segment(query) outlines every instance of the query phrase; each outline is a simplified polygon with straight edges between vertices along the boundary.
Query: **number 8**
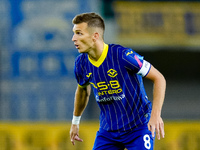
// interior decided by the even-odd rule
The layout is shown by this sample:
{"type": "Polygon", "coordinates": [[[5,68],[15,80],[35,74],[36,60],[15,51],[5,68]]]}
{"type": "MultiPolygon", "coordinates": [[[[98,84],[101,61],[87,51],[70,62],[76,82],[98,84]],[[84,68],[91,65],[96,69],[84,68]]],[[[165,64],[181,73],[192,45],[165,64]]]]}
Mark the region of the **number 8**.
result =
{"type": "Polygon", "coordinates": [[[150,149],[151,148],[150,137],[147,133],[146,136],[145,134],[143,138],[144,142],[144,145],[146,149],[150,149]]]}

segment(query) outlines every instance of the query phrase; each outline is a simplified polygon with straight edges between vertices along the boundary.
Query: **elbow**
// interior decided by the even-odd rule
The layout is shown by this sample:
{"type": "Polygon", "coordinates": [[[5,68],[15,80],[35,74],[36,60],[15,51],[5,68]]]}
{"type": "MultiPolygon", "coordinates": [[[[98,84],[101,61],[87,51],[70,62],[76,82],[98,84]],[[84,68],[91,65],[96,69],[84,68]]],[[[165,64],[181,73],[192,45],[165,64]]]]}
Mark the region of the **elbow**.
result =
{"type": "Polygon", "coordinates": [[[158,76],[157,77],[154,81],[154,86],[156,86],[161,89],[163,89],[164,92],[166,89],[166,81],[165,77],[161,74],[158,76]]]}
{"type": "Polygon", "coordinates": [[[88,99],[90,97],[91,91],[91,86],[89,85],[85,86],[87,87],[81,88],[80,89],[82,92],[81,91],[82,95],[81,97],[84,97],[88,99]]]}
{"type": "Polygon", "coordinates": [[[91,93],[91,86],[89,84],[86,88],[86,96],[89,97],[91,93]]]}
{"type": "Polygon", "coordinates": [[[159,72],[159,73],[154,79],[154,83],[156,83],[157,82],[158,83],[162,83],[165,87],[166,85],[166,80],[164,76],[159,72]]]}
{"type": "Polygon", "coordinates": [[[160,76],[161,80],[160,78],[161,82],[165,85],[163,86],[166,86],[166,81],[165,77],[161,74],[161,78],[160,76]]]}

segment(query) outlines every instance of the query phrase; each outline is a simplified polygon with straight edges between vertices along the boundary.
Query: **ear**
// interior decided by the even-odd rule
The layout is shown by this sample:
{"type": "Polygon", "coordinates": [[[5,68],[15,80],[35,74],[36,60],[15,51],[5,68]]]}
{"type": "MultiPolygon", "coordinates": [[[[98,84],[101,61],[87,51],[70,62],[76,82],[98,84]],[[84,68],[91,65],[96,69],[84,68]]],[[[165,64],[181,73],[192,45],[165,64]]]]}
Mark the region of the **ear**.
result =
{"type": "Polygon", "coordinates": [[[98,32],[95,32],[93,36],[93,38],[94,42],[98,40],[100,35],[99,34],[98,32]]]}

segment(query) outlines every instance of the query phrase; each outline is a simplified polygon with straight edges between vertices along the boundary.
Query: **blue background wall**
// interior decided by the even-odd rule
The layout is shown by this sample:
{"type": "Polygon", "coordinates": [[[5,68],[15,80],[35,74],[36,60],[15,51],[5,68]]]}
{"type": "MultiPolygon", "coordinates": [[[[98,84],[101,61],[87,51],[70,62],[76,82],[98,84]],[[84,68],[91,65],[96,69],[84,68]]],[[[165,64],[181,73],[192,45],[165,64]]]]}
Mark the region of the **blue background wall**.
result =
{"type": "MultiPolygon", "coordinates": [[[[44,121],[56,121],[71,120],[73,109],[73,103],[75,90],[77,85],[73,73],[74,60],[78,53],[71,40],[73,34],[71,20],[78,13],[94,11],[102,14],[105,19],[106,27],[106,32],[105,41],[108,43],[113,43],[117,41],[118,34],[120,33],[120,26],[117,22],[117,14],[114,8],[114,0],[108,1],[76,0],[0,0],[0,59],[0,120],[5,121],[9,120],[44,121]]],[[[199,107],[200,103],[199,91],[200,89],[200,72],[199,65],[200,47],[173,47],[173,45],[166,47],[135,47],[133,44],[131,47],[142,55],[164,74],[167,80],[167,87],[165,103],[163,107],[163,117],[167,119],[199,119],[200,111],[199,107]]],[[[82,118],[88,120],[94,119],[98,120],[99,110],[92,95],[88,106],[82,118]]],[[[197,13],[195,22],[196,34],[194,37],[200,35],[199,28],[200,24],[199,13],[197,13]]],[[[145,85],[150,99],[152,99],[152,84],[145,80],[145,85]]],[[[186,26],[187,31],[192,31],[194,26],[186,26]]]]}

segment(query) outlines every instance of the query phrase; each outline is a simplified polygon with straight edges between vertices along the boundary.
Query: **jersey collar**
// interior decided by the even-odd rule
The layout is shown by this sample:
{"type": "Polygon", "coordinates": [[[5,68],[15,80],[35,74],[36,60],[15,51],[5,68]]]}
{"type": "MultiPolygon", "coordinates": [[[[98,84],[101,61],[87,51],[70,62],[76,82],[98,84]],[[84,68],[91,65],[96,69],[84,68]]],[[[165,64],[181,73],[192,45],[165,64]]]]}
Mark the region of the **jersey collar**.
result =
{"type": "Polygon", "coordinates": [[[97,61],[90,59],[89,55],[88,57],[89,61],[96,67],[99,67],[104,61],[107,55],[108,51],[108,44],[105,44],[104,42],[104,49],[100,57],[97,61]]]}

